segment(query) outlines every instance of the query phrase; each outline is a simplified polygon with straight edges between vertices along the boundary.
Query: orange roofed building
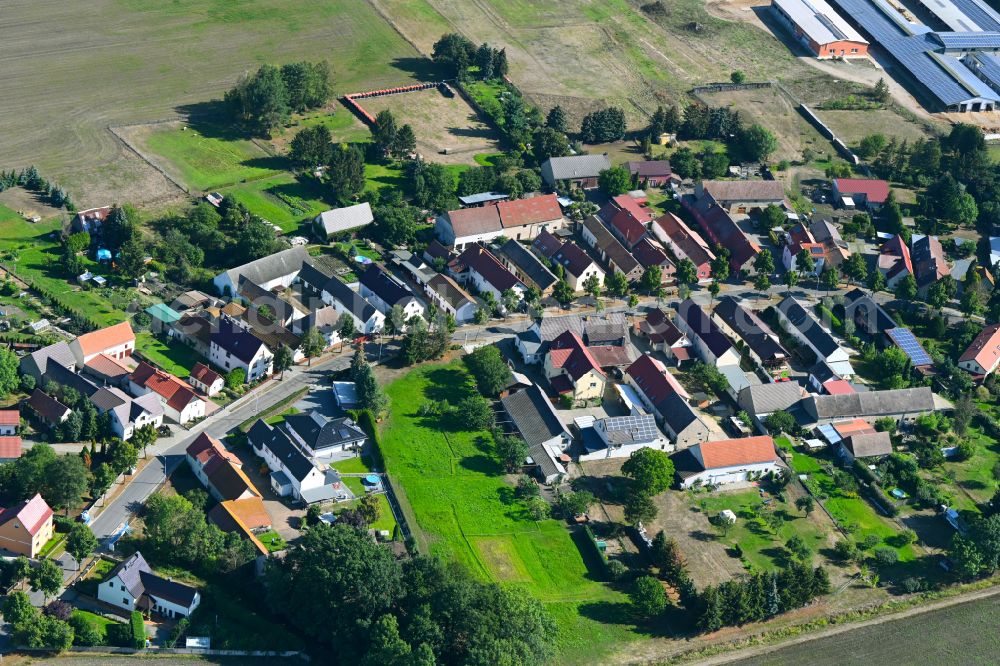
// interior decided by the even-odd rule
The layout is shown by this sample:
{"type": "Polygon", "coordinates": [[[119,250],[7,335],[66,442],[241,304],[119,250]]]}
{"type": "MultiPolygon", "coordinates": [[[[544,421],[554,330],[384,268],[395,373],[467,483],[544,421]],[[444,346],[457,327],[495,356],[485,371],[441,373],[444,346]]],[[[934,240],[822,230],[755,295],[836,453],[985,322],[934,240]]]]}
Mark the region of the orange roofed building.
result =
{"type": "Polygon", "coordinates": [[[198,396],[190,386],[173,375],[154,368],[143,361],[129,377],[129,388],[131,393],[137,397],[151,393],[155,393],[164,409],[164,415],[178,423],[183,424],[205,416],[207,404],[204,399],[198,396]]]}
{"type": "Polygon", "coordinates": [[[0,510],[0,547],[17,554],[31,558],[35,558],[41,549],[53,537],[53,511],[39,493],[35,496],[12,507],[0,510]]]}
{"type": "Polygon", "coordinates": [[[220,441],[203,432],[201,432],[186,449],[186,458],[190,467],[201,483],[205,485],[211,495],[218,501],[241,500],[254,497],[258,498],[262,495],[242,470],[242,463],[238,457],[223,446],[220,441]]]}
{"type": "Polygon", "coordinates": [[[83,366],[89,361],[99,355],[104,354],[115,359],[121,359],[132,355],[135,348],[135,335],[128,320],[118,324],[82,335],[73,340],[69,345],[79,367],[83,366]]]}
{"type": "Polygon", "coordinates": [[[694,485],[718,485],[750,481],[779,469],[779,460],[775,450],[773,438],[769,436],[759,436],[746,438],[704,442],[681,451],[672,456],[681,487],[688,488],[694,485]]]}
{"type": "Polygon", "coordinates": [[[958,366],[977,377],[984,377],[994,372],[1000,364],[1000,324],[993,324],[983,329],[958,360],[958,366]]]}

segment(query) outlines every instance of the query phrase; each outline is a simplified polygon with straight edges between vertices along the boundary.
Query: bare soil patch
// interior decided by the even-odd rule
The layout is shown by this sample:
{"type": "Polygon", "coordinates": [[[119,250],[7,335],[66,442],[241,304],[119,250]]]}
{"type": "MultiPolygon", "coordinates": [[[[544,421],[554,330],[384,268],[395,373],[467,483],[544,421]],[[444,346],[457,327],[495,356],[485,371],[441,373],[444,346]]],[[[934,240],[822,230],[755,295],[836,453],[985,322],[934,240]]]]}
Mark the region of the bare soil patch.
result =
{"type": "Polygon", "coordinates": [[[500,148],[495,131],[481,120],[475,110],[459,95],[449,98],[436,89],[359,100],[364,108],[374,116],[385,109],[391,111],[400,125],[411,124],[417,139],[417,152],[432,161],[457,164],[474,163],[473,157],[475,153],[497,152],[500,148]]]}
{"type": "Polygon", "coordinates": [[[28,191],[21,187],[13,187],[0,192],[0,204],[18,213],[27,219],[36,216],[44,220],[59,216],[69,217],[65,210],[54,208],[34,193],[28,191]]]}

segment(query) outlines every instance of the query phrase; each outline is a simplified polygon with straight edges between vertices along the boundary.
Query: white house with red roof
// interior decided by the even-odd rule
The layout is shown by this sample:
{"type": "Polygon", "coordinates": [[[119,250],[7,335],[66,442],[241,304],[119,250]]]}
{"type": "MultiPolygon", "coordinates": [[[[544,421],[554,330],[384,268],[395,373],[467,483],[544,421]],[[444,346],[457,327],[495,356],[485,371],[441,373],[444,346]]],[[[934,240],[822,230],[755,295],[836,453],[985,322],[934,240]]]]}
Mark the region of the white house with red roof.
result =
{"type": "Polygon", "coordinates": [[[460,251],[472,243],[486,242],[502,236],[521,241],[534,240],[542,230],[554,231],[567,225],[555,194],[551,194],[510,201],[502,201],[478,207],[448,211],[439,216],[435,222],[435,234],[442,244],[460,251]]]}
{"type": "Polygon", "coordinates": [[[190,385],[201,392],[210,397],[214,396],[221,392],[224,387],[224,378],[218,373],[199,361],[192,368],[187,380],[190,385]]]}
{"type": "Polygon", "coordinates": [[[520,300],[527,291],[527,287],[496,258],[491,252],[481,245],[473,243],[456,260],[454,270],[458,271],[459,278],[467,284],[472,285],[477,293],[490,292],[498,304],[502,301],[503,293],[509,289],[513,291],[520,300]]]}
{"type": "Polygon", "coordinates": [[[779,459],[775,450],[773,438],[769,436],[752,437],[699,443],[672,456],[681,487],[685,489],[697,485],[720,485],[743,482],[761,477],[780,468],[779,459]]]}
{"type": "Polygon", "coordinates": [[[847,208],[865,208],[872,211],[878,210],[887,201],[889,194],[889,184],[886,180],[872,179],[860,179],[842,178],[832,180],[833,200],[835,204],[847,208]]]}
{"type": "Polygon", "coordinates": [[[887,289],[894,290],[900,281],[908,275],[913,275],[914,271],[910,250],[908,246],[901,236],[895,235],[881,247],[877,263],[878,270],[885,277],[887,289]]]}
{"type": "Polygon", "coordinates": [[[0,436],[4,436],[15,435],[20,425],[20,412],[16,409],[11,410],[0,410],[0,436]]]}
{"type": "Polygon", "coordinates": [[[170,374],[153,367],[142,361],[129,378],[129,387],[131,394],[137,397],[152,393],[157,395],[164,411],[164,416],[180,424],[184,424],[205,416],[207,403],[199,396],[185,382],[170,374]]]}
{"type": "Polygon", "coordinates": [[[544,360],[544,372],[554,391],[560,395],[570,395],[574,401],[602,399],[607,382],[607,378],[599,363],[580,337],[574,331],[566,331],[551,341],[549,351],[544,360]]]}
{"type": "Polygon", "coordinates": [[[807,250],[814,260],[814,270],[808,275],[819,275],[823,270],[826,263],[826,253],[823,244],[816,241],[809,229],[805,228],[803,224],[798,224],[788,232],[788,238],[782,253],[782,262],[786,270],[799,270],[797,264],[797,256],[803,250],[807,250]]]}
{"type": "Polygon", "coordinates": [[[53,511],[39,493],[14,506],[0,510],[0,548],[30,558],[35,558],[41,549],[53,537],[53,511]]]}
{"type": "Polygon", "coordinates": [[[696,274],[698,282],[708,282],[711,278],[711,263],[715,256],[704,239],[673,213],[668,212],[652,222],[651,227],[653,235],[663,243],[673,254],[678,262],[687,259],[693,263],[696,269],[696,274]]]}
{"type": "Polygon", "coordinates": [[[0,436],[0,462],[8,462],[20,458],[22,451],[22,443],[21,436],[0,436]]]}
{"type": "Polygon", "coordinates": [[[118,324],[85,334],[78,337],[69,344],[78,366],[82,366],[92,359],[102,354],[114,359],[122,359],[131,355],[135,348],[135,335],[128,320],[118,324]]]}
{"type": "Polygon", "coordinates": [[[984,377],[994,372],[1000,364],[1000,324],[994,324],[984,328],[960,357],[958,363],[959,367],[978,377],[984,377]]]}

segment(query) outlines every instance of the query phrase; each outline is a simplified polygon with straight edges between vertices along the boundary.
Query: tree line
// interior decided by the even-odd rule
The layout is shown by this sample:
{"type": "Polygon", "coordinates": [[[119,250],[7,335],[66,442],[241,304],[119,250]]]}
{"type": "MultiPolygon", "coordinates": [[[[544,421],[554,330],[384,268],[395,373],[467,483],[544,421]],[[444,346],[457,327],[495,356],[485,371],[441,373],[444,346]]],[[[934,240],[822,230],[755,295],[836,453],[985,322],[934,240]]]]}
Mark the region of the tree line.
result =
{"type": "Polygon", "coordinates": [[[13,170],[9,171],[0,171],[0,192],[16,186],[20,186],[27,190],[35,193],[46,200],[55,208],[66,208],[70,213],[75,212],[75,206],[68,192],[60,186],[42,177],[34,165],[20,171],[13,170]]]}

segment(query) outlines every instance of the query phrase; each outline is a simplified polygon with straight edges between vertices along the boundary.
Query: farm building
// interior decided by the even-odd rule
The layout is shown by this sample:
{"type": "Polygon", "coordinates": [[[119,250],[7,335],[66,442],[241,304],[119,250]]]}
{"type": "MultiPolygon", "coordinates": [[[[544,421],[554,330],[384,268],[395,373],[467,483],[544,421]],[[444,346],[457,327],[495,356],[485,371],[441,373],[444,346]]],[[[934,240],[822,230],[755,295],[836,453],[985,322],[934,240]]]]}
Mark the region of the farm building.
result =
{"type": "Polygon", "coordinates": [[[509,430],[516,430],[528,445],[530,460],[528,464],[539,479],[546,483],[554,483],[566,474],[563,457],[563,453],[571,443],[572,439],[545,393],[536,385],[531,386],[502,398],[501,402],[506,413],[509,430]]]}
{"type": "Polygon", "coordinates": [[[902,422],[912,421],[918,416],[935,411],[948,411],[952,409],[951,403],[935,395],[929,387],[863,392],[833,395],[810,395],[801,402],[806,423],[824,424],[852,418],[871,422],[878,418],[889,417],[902,422]]]}
{"type": "Polygon", "coordinates": [[[95,357],[101,354],[117,359],[123,359],[131,355],[135,348],[135,335],[128,320],[118,324],[94,331],[80,336],[71,342],[69,346],[76,360],[77,366],[82,366],[95,357]]]}
{"type": "Polygon", "coordinates": [[[590,189],[598,187],[598,177],[600,172],[611,168],[611,164],[606,154],[598,154],[594,155],[583,154],[579,155],[549,158],[541,165],[541,176],[548,186],[554,188],[558,183],[563,182],[582,189],[590,189]]]}
{"type": "Polygon", "coordinates": [[[674,179],[680,180],[672,172],[669,161],[663,160],[649,160],[645,161],[628,161],[626,166],[636,185],[643,188],[652,188],[665,187],[674,179]]]}
{"type": "Polygon", "coordinates": [[[832,180],[832,189],[834,204],[847,208],[864,208],[870,211],[877,211],[887,201],[889,194],[889,186],[888,181],[876,179],[860,179],[840,178],[832,180]]]}
{"type": "Polygon", "coordinates": [[[325,241],[335,235],[354,231],[372,223],[374,219],[370,203],[364,202],[351,206],[325,211],[314,218],[314,229],[317,236],[325,241]]]}
{"type": "Polygon", "coordinates": [[[281,251],[237,267],[222,272],[213,279],[213,284],[220,295],[236,295],[241,276],[245,277],[265,289],[270,290],[277,286],[287,287],[291,284],[309,258],[309,253],[305,248],[297,247],[281,251]]]}
{"type": "Polygon", "coordinates": [[[869,43],[824,0],[772,0],[772,8],[777,15],[795,35],[796,39],[809,49],[817,58],[847,58],[867,56],[869,43]]]}
{"type": "Polygon", "coordinates": [[[501,201],[477,207],[448,211],[440,215],[435,222],[435,234],[442,244],[460,251],[471,243],[486,242],[502,236],[525,241],[533,240],[544,230],[554,231],[565,226],[566,222],[555,195],[551,194],[510,201],[501,201]]]}

